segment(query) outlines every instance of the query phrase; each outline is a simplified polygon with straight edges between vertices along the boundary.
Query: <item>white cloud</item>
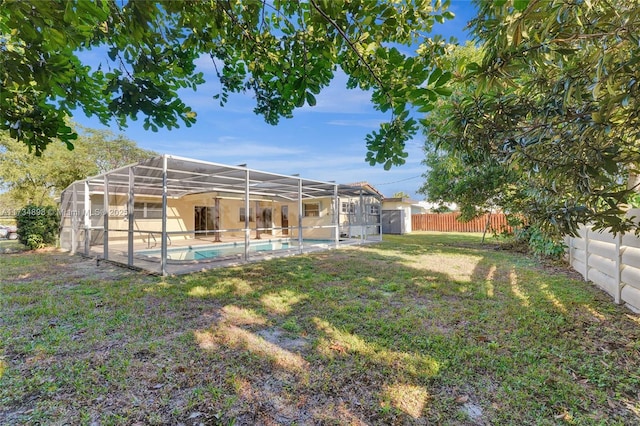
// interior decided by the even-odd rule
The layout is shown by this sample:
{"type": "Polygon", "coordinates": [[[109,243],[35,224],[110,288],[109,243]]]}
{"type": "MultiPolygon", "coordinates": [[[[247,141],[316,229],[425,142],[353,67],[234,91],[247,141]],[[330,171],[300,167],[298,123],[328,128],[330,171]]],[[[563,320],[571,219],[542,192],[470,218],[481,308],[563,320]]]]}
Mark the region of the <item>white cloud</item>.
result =
{"type": "Polygon", "coordinates": [[[215,141],[207,142],[188,140],[180,140],[170,143],[155,143],[154,149],[185,157],[196,158],[208,161],[220,162],[245,163],[254,158],[259,159],[275,157],[280,158],[285,158],[292,155],[298,155],[304,152],[303,150],[280,146],[269,145],[253,141],[231,136],[223,136],[217,138],[215,141]]]}
{"type": "Polygon", "coordinates": [[[316,105],[312,107],[306,104],[298,111],[332,113],[352,113],[357,114],[374,112],[371,101],[371,93],[358,89],[347,89],[346,84],[349,77],[341,70],[337,70],[334,76],[328,87],[324,88],[316,97],[316,105]]]}

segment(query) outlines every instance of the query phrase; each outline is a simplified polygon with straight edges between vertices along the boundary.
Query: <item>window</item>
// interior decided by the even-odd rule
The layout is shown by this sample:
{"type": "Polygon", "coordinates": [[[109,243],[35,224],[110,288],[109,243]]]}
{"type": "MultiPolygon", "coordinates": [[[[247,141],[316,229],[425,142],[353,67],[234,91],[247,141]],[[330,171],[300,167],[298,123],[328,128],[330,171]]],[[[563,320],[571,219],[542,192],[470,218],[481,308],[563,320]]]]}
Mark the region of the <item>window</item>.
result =
{"type": "Polygon", "coordinates": [[[303,204],[303,213],[304,217],[319,217],[320,215],[320,203],[305,203],[307,204],[303,204]]]}
{"type": "Polygon", "coordinates": [[[134,219],[162,219],[162,203],[152,202],[134,202],[134,219]]]}
{"type": "Polygon", "coordinates": [[[378,204],[370,204],[367,206],[368,214],[371,215],[379,215],[379,211],[380,207],[378,204]]]}
{"type": "MultiPolygon", "coordinates": [[[[246,218],[245,217],[246,211],[244,207],[239,208],[239,221],[241,222],[245,222],[246,218]]],[[[249,211],[249,222],[255,222],[254,208],[250,208],[249,211]]]]}
{"type": "Polygon", "coordinates": [[[355,203],[351,202],[342,202],[341,205],[341,213],[346,214],[355,214],[356,208],[356,207],[355,203]]]}

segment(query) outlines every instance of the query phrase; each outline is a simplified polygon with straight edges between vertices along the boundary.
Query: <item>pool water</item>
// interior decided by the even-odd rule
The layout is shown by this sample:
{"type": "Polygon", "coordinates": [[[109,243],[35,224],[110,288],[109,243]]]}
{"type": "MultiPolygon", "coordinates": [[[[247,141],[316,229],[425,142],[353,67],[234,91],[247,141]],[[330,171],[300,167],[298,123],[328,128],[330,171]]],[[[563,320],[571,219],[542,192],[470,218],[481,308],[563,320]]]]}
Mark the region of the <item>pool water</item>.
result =
{"type": "MultiPolygon", "coordinates": [[[[167,260],[194,261],[212,259],[229,256],[243,254],[244,252],[244,243],[240,242],[234,243],[224,243],[212,245],[191,246],[176,248],[171,248],[167,250],[167,260]]],[[[272,240],[263,242],[256,242],[252,241],[249,246],[249,252],[264,252],[291,249],[298,246],[298,240],[272,240]]],[[[141,250],[136,253],[140,255],[160,258],[161,254],[161,249],[154,249],[152,250],[141,250]]],[[[303,240],[303,245],[309,245],[332,244],[333,240],[303,240]]]]}

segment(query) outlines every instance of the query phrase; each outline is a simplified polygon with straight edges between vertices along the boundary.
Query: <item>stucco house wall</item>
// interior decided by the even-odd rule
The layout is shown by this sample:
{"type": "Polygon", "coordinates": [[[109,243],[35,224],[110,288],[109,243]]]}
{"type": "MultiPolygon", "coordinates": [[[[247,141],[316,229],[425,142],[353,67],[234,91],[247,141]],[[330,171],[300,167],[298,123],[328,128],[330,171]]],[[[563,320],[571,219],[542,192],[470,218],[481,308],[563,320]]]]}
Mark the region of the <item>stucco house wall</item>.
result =
{"type": "MultiPolygon", "coordinates": [[[[252,238],[256,237],[256,227],[272,229],[258,231],[262,235],[298,238],[299,215],[297,202],[285,203],[268,200],[253,201],[249,203],[250,208],[249,223],[252,238]],[[283,208],[287,211],[288,229],[283,229],[283,208]],[[267,213],[262,215],[266,222],[258,224],[257,220],[265,210],[271,210],[271,219],[267,213]]],[[[167,231],[170,235],[171,240],[186,240],[200,237],[196,232],[195,215],[196,207],[204,207],[215,208],[215,194],[186,195],[177,199],[167,199],[167,231]]],[[[319,227],[312,229],[305,229],[304,234],[305,238],[332,240],[334,236],[334,228],[328,228],[334,224],[334,202],[331,197],[303,201],[302,227],[319,227]]],[[[145,218],[144,204],[151,210],[161,204],[161,198],[140,196],[135,198],[134,231],[134,240],[138,242],[146,242],[158,236],[162,228],[162,218],[152,214],[145,218]]],[[[244,237],[244,218],[245,200],[219,198],[219,226],[221,239],[235,239],[244,237]]],[[[110,195],[108,204],[110,240],[115,243],[127,241],[128,222],[127,197],[122,195],[110,195]]],[[[103,194],[92,194],[90,198],[91,226],[95,228],[92,232],[92,241],[96,243],[102,240],[101,230],[104,222],[104,207],[103,194]]],[[[341,232],[346,234],[350,228],[352,235],[360,235],[363,229],[360,223],[356,223],[349,213],[340,214],[341,232]]],[[[365,207],[376,202],[374,198],[364,197],[367,202],[365,207]]],[[[359,202],[348,200],[344,203],[356,203],[356,211],[360,212],[359,202]]],[[[201,237],[210,238],[212,233],[208,232],[201,237]]],[[[369,225],[369,234],[373,233],[374,227],[369,225]]]]}

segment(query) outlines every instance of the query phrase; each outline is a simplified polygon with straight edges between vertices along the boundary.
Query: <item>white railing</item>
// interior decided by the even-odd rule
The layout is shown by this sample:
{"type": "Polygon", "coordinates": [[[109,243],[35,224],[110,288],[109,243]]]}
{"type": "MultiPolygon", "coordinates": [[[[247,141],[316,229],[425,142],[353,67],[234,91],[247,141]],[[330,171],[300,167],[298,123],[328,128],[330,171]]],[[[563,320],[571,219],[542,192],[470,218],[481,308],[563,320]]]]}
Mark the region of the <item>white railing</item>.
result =
{"type": "MultiPolygon", "coordinates": [[[[568,237],[564,240],[568,248],[567,252],[569,264],[584,277],[585,281],[593,282],[612,296],[615,303],[625,304],[633,311],[640,312],[640,238],[632,233],[614,235],[606,230],[595,231],[589,226],[582,225],[579,229],[579,237],[568,237]]],[[[640,210],[634,212],[630,214],[640,218],[640,210]]]]}

